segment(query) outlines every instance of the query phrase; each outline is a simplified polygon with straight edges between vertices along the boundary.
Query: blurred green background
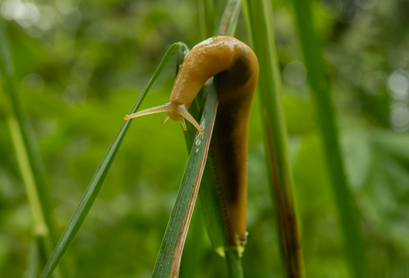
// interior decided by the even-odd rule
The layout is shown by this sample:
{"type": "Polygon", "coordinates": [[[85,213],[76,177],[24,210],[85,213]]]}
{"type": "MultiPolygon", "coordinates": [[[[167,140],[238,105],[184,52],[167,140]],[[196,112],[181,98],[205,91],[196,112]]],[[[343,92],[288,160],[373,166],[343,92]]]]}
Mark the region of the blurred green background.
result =
{"type": "MultiPolygon", "coordinates": [[[[181,41],[192,47],[200,41],[198,0],[94,1],[65,0],[47,1],[1,0],[0,12],[7,25],[13,60],[19,82],[19,94],[36,135],[45,164],[59,229],[61,233],[75,209],[87,185],[123,122],[123,116],[128,113],[167,49],[174,42],[181,41]]],[[[409,1],[353,0],[314,0],[314,22],[323,44],[338,118],[346,169],[362,221],[362,227],[368,250],[368,265],[372,277],[409,277],[409,125],[409,74],[408,70],[409,24],[409,1]]],[[[91,212],[63,261],[72,268],[73,277],[150,277],[152,270],[188,157],[180,123],[171,121],[161,127],[162,113],[134,120],[120,149],[91,212]]],[[[339,278],[350,277],[344,256],[340,232],[320,138],[293,19],[292,8],[287,1],[273,0],[277,45],[283,82],[283,101],[288,129],[295,187],[295,194],[307,277],[339,278]]],[[[248,242],[243,258],[245,277],[281,277],[280,260],[265,166],[263,135],[257,95],[251,111],[248,166],[249,171],[248,242]]],[[[10,134],[3,113],[4,94],[0,92],[0,277],[21,277],[27,267],[27,255],[32,235],[33,220],[20,175],[10,134]]],[[[211,248],[205,233],[200,214],[195,213],[182,262],[181,277],[227,277],[225,263],[211,248]]],[[[142,109],[166,103],[175,74],[175,60],[173,60],[145,100],[142,109]]],[[[242,14],[235,35],[248,44],[248,35],[242,14]]]]}

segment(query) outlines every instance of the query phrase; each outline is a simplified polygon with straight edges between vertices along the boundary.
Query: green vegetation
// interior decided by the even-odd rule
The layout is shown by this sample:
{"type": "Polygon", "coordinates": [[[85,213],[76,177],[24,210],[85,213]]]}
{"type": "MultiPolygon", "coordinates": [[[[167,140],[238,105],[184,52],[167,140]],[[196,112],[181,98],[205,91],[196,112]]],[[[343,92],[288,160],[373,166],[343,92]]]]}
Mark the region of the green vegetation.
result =
{"type": "Polygon", "coordinates": [[[270,181],[273,202],[275,206],[271,213],[276,212],[276,218],[277,236],[280,240],[279,242],[284,273],[284,277],[304,277],[304,268],[298,229],[292,189],[293,184],[287,139],[287,135],[281,98],[282,93],[281,86],[281,80],[278,65],[278,57],[276,52],[275,37],[273,29],[273,15],[272,6],[269,1],[261,0],[255,1],[245,1],[245,9],[253,47],[257,56],[259,57],[260,73],[258,91],[260,95],[260,105],[265,135],[265,149],[267,161],[268,176],[270,181]]]}
{"type": "MultiPolygon", "coordinates": [[[[287,1],[277,0],[243,1],[243,12],[238,15],[238,23],[220,29],[226,19],[234,21],[237,17],[223,14],[227,1],[194,0],[94,1],[61,0],[55,1],[1,0],[0,7],[0,277],[39,277],[53,249],[62,234],[61,255],[48,266],[50,271],[61,258],[53,277],[151,277],[189,157],[185,146],[193,143],[194,134],[183,133],[179,123],[170,121],[161,127],[162,114],[152,115],[123,123],[123,116],[128,113],[159,66],[163,71],[147,94],[139,110],[166,103],[175,75],[175,66],[181,41],[190,47],[224,30],[252,46],[269,72],[262,71],[250,118],[249,156],[248,243],[241,259],[227,248],[226,260],[216,253],[226,247],[217,205],[207,205],[217,201],[208,168],[206,168],[184,248],[179,277],[286,277],[289,268],[281,238],[285,229],[277,224],[276,194],[270,182],[277,176],[288,182],[277,183],[295,213],[301,247],[301,257],[289,256],[300,267],[298,276],[313,277],[407,277],[409,254],[407,207],[409,203],[409,134],[409,92],[407,3],[403,1],[351,0],[287,1]],[[171,45],[171,54],[177,53],[166,66],[160,62],[171,45]],[[279,170],[276,175],[269,170],[275,162],[279,170]]],[[[194,108],[204,107],[202,102],[197,102],[194,108]]]]}

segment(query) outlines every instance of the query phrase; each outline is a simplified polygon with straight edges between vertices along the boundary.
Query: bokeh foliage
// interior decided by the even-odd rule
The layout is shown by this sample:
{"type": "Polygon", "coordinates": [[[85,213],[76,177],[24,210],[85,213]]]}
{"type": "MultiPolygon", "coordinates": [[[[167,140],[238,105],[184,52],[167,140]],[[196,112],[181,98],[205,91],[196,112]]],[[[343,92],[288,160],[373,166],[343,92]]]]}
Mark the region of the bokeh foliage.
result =
{"type": "MultiPolygon", "coordinates": [[[[63,230],[123,120],[169,46],[176,41],[182,41],[191,47],[200,41],[198,2],[192,0],[108,1],[31,1],[7,0],[0,3],[1,16],[6,19],[12,54],[18,81],[20,98],[34,128],[46,166],[59,232],[63,230]]],[[[347,0],[313,0],[314,19],[323,47],[334,98],[348,179],[356,199],[368,252],[368,265],[371,277],[404,277],[408,274],[409,228],[407,210],[409,203],[409,136],[407,132],[409,125],[408,21],[406,12],[409,7],[407,1],[347,0]]],[[[77,277],[150,277],[163,234],[188,157],[180,124],[175,121],[160,125],[163,115],[153,115],[134,121],[120,149],[93,208],[64,260],[71,266],[77,277]]],[[[299,218],[307,277],[349,277],[341,241],[340,232],[323,152],[323,146],[316,126],[315,109],[311,101],[291,7],[288,1],[274,0],[273,4],[278,56],[283,79],[283,100],[289,135],[297,210],[299,218]]],[[[246,277],[281,277],[277,243],[264,161],[263,136],[258,105],[253,105],[250,122],[248,244],[243,259],[243,266],[246,277]]],[[[5,277],[20,277],[26,268],[33,222],[3,112],[3,91],[0,95],[0,273],[5,277]]],[[[188,234],[185,256],[197,256],[195,277],[226,277],[225,262],[212,251],[201,222],[195,212],[192,226],[197,233],[188,234]]],[[[147,108],[166,102],[173,82],[175,67],[170,64],[147,97],[142,108],[147,108]]],[[[243,15],[235,32],[239,39],[249,42],[243,15]]],[[[192,270],[184,269],[182,260],[181,277],[192,270]]]]}

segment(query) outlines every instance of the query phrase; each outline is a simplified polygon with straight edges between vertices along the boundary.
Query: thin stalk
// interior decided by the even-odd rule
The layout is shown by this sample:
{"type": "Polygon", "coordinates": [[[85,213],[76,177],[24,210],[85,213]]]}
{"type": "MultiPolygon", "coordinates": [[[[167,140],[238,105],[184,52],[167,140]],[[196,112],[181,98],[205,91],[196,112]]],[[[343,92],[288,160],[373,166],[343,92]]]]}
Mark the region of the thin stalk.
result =
{"type": "Polygon", "coordinates": [[[185,172],[171,216],[169,220],[161,246],[155,265],[153,272],[152,277],[157,278],[171,277],[174,278],[178,277],[179,268],[184,244],[197,196],[206,161],[217,110],[217,93],[212,89],[207,98],[202,117],[200,121],[200,125],[205,131],[204,136],[196,132],[195,142],[191,150],[188,163],[185,172]]]}
{"type": "Polygon", "coordinates": [[[28,255],[27,265],[27,269],[24,275],[24,278],[36,278],[37,276],[38,267],[39,261],[39,249],[38,244],[39,246],[39,241],[37,237],[34,237],[30,245],[28,255]]]}
{"type": "Polygon", "coordinates": [[[269,170],[269,178],[272,190],[273,200],[277,217],[278,235],[280,239],[280,248],[286,277],[305,277],[304,265],[302,256],[294,202],[292,190],[293,185],[290,162],[288,153],[287,134],[283,109],[281,99],[281,84],[273,27],[273,15],[271,2],[267,0],[248,0],[244,2],[244,7],[253,47],[256,54],[259,60],[260,69],[259,84],[258,89],[260,96],[260,102],[265,134],[265,145],[267,153],[267,166],[269,170]]]}
{"type": "Polygon", "coordinates": [[[200,26],[201,32],[201,36],[202,40],[204,40],[209,37],[213,36],[215,27],[215,23],[214,16],[215,13],[214,8],[214,4],[213,0],[199,0],[198,2],[199,8],[200,26]]]}
{"type": "MultiPolygon", "coordinates": [[[[77,208],[69,222],[54,250],[41,275],[41,278],[45,278],[50,277],[54,270],[74,239],[90,210],[97,196],[110,167],[120,146],[121,143],[132,120],[129,120],[124,122],[108,151],[94,175],[85,192],[77,208]]],[[[145,97],[161,72],[172,57],[178,50],[181,43],[175,43],[169,48],[157,69],[147,85],[142,92],[131,111],[129,114],[132,114],[136,112],[145,97]]]]}
{"type": "MultiPolygon", "coordinates": [[[[37,143],[30,124],[25,117],[18,94],[17,81],[15,74],[14,66],[11,59],[10,47],[6,30],[3,24],[3,19],[0,18],[0,76],[2,79],[5,95],[5,115],[11,135],[22,179],[33,216],[34,225],[33,230],[35,236],[39,236],[47,257],[50,256],[55,244],[57,231],[56,232],[55,218],[52,207],[50,193],[46,181],[46,177],[43,163],[38,148],[37,143]]],[[[56,271],[56,277],[62,277],[60,271],[56,271]]]]}
{"type": "MultiPolygon", "coordinates": [[[[208,250],[206,242],[205,231],[203,226],[204,222],[202,206],[199,199],[192,216],[191,223],[189,229],[189,234],[187,235],[186,242],[183,252],[180,268],[179,278],[188,278],[197,276],[198,270],[202,264],[203,259],[208,250]]],[[[204,186],[202,183],[200,187],[204,186]]]]}
{"type": "Polygon", "coordinates": [[[355,278],[367,276],[366,255],[365,244],[362,238],[361,232],[359,215],[355,201],[347,181],[338,136],[338,132],[334,106],[331,96],[330,82],[325,69],[322,48],[314,29],[310,1],[306,0],[302,1],[293,0],[296,24],[307,71],[307,77],[309,85],[311,89],[313,99],[316,104],[318,120],[320,129],[323,139],[326,159],[331,178],[344,241],[344,246],[350,268],[355,278]]]}
{"type": "Polygon", "coordinates": [[[229,277],[240,278],[244,278],[241,260],[241,255],[240,255],[238,250],[236,249],[228,249],[230,250],[226,250],[226,261],[227,261],[229,277]]]}
{"type": "Polygon", "coordinates": [[[228,0],[228,1],[224,10],[220,24],[218,34],[221,35],[234,36],[235,31],[237,26],[238,19],[239,17],[241,4],[241,0],[228,0]]]}

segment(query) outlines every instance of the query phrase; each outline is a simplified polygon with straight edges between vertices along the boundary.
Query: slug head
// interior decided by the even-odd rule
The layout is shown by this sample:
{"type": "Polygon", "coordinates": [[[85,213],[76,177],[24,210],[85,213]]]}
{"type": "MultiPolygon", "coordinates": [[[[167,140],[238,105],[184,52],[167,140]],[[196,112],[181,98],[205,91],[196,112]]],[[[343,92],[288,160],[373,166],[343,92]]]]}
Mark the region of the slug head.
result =
{"type": "Polygon", "coordinates": [[[200,126],[198,123],[189,112],[186,104],[180,104],[172,102],[168,102],[164,104],[156,107],[155,107],[138,112],[130,115],[127,115],[123,118],[126,120],[137,117],[141,116],[163,112],[167,112],[165,117],[161,124],[163,125],[169,118],[176,121],[180,121],[185,131],[188,129],[186,125],[185,120],[186,119],[194,125],[200,134],[204,134],[204,130],[200,126]]]}

